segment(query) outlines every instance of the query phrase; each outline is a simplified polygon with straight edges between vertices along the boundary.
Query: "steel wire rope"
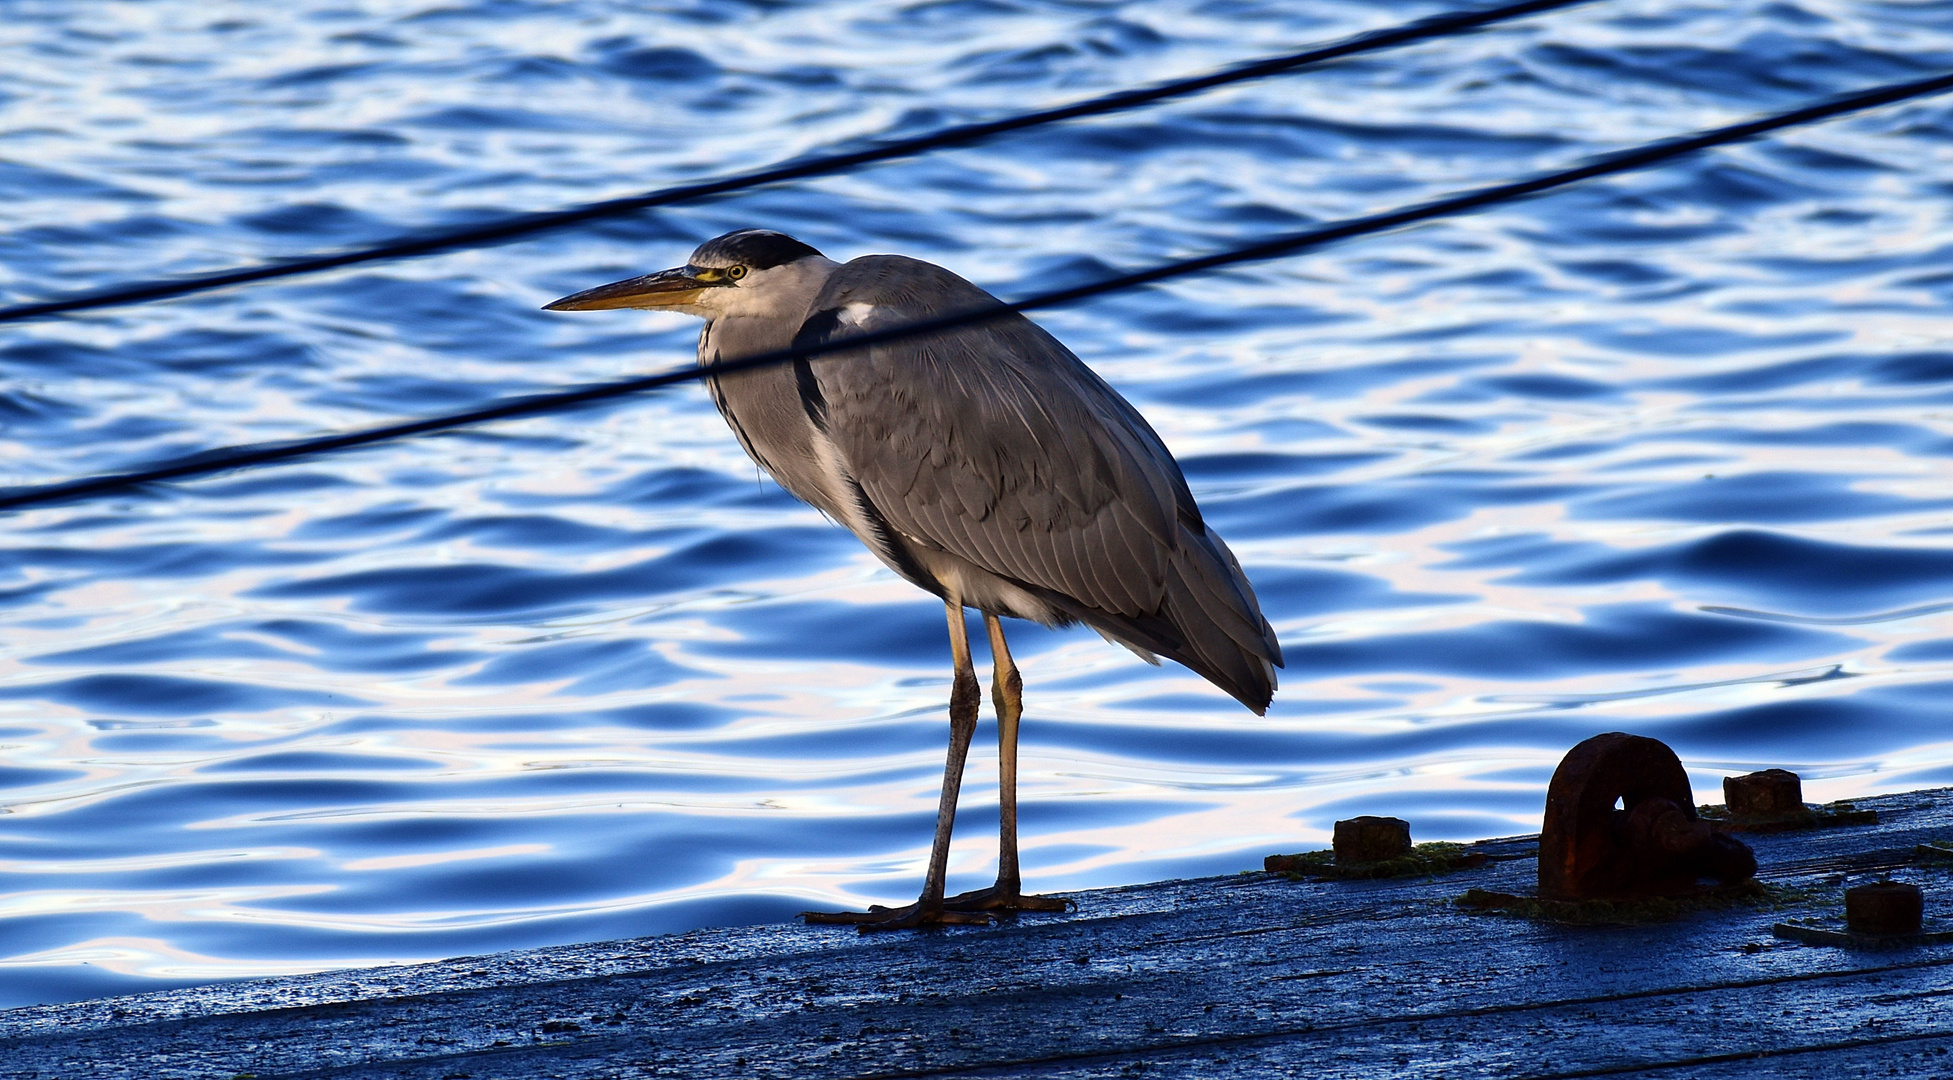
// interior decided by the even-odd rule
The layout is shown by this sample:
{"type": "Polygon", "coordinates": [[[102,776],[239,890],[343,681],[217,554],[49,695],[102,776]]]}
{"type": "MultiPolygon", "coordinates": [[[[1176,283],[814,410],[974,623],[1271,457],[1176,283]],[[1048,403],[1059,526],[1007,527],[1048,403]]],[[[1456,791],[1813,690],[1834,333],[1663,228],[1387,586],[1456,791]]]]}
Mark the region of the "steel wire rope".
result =
{"type": "Polygon", "coordinates": [[[992,120],[953,126],[924,135],[878,143],[861,150],[787,162],[757,170],[564,209],[515,215],[489,224],[402,237],[368,247],[174,279],[155,280],[0,307],[0,323],[170,298],[237,285],[325,271],[354,265],[496,244],[590,221],[721,195],[754,187],[846,171],[864,165],[982,141],[993,136],[1079,118],[1117,113],[1225,85],[1286,73],[1305,66],[1373,51],[1470,32],[1496,23],[1586,3],[1595,0],[1522,0],[1501,7],[1436,15],[1391,28],[1365,32],[1295,53],[1239,64],[1196,77],[1111,93],[1064,106],[992,120]]]}
{"type": "Polygon", "coordinates": [[[1953,89],[1953,71],[1921,80],[1879,86],[1756,119],[1605,154],[1569,168],[1287,234],[1260,243],[1175,262],[953,316],[917,322],[817,345],[794,347],[718,363],[709,368],[694,365],[662,373],[507,399],[470,410],[322,437],[215,449],[139,470],[0,490],[0,511],[60,502],[149,483],[213,474],[504,419],[545,414],[706,377],[729,374],[981,323],[1006,313],[1048,308],[1235,264],[1263,260],[1327,244],[1506,203],[1588,179],[1643,168],[1704,149],[1749,139],[1758,135],[1953,89]]]}

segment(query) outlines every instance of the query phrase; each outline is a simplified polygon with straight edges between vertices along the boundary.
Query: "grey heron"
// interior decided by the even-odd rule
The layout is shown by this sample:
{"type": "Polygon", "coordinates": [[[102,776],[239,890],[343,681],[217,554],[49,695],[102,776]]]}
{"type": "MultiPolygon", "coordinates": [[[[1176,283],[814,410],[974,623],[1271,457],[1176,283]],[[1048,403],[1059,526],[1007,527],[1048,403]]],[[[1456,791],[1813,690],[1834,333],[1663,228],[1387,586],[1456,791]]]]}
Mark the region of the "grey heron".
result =
{"type": "MultiPolygon", "coordinates": [[[[1066,900],[1022,894],[1017,842],[1016,771],[1022,685],[999,619],[1005,615],[1053,626],[1083,623],[1150,662],[1175,659],[1261,715],[1275,690],[1280,647],[1235,556],[1205,522],[1174,458],[1139,412],[1044,329],[1011,312],[967,326],[705,379],[714,401],[746,452],[786,490],[851,530],[890,570],[945,601],[954,671],[949,707],[950,743],[926,883],[915,905],[857,913],[804,913],[808,921],[856,924],[865,930],[990,921],[989,912],[1065,910],[1066,900]],[[981,611],[991,648],[999,744],[1000,852],[995,886],[945,899],[946,868],[956,802],[980,703],[964,609],[981,611]]],[[[1000,305],[994,296],[940,266],[897,255],[870,255],[841,264],[783,233],[748,228],[699,245],[684,266],[593,288],[547,304],[547,310],[668,309],[705,318],[698,354],[701,366],[1000,305]]]]}

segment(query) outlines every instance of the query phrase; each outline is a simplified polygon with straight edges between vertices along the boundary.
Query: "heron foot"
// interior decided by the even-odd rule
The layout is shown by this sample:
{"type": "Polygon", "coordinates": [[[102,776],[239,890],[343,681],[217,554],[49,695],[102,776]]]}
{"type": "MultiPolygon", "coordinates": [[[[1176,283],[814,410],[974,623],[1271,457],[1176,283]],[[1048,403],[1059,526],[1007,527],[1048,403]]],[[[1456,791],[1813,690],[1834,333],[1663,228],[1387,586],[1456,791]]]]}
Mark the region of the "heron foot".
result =
{"type": "Polygon", "coordinates": [[[1022,894],[1019,889],[994,885],[988,888],[963,893],[945,900],[944,907],[949,912],[986,912],[1015,913],[1021,911],[1062,912],[1077,911],[1077,904],[1071,898],[1022,894]]]}
{"type": "Polygon", "coordinates": [[[987,913],[947,910],[938,904],[926,907],[919,902],[898,908],[872,905],[867,912],[821,912],[807,911],[800,914],[807,924],[826,924],[855,925],[862,934],[885,930],[920,929],[948,925],[989,925],[993,920],[987,913]]]}

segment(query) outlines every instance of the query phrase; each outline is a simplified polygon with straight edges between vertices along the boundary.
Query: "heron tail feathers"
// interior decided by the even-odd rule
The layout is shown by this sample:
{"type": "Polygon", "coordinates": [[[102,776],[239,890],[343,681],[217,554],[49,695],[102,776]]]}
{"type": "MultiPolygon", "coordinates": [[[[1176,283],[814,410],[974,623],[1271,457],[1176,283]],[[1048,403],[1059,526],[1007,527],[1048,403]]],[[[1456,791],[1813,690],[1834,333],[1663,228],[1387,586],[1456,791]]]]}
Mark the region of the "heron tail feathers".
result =
{"type": "Polygon", "coordinates": [[[1275,671],[1283,662],[1278,641],[1262,614],[1237,560],[1218,536],[1202,527],[1199,535],[1183,526],[1182,544],[1168,565],[1162,602],[1157,612],[1133,616],[1107,612],[1053,596],[1073,617],[1146,658],[1161,657],[1177,661],[1234,697],[1258,715],[1264,715],[1277,686],[1275,671]]]}

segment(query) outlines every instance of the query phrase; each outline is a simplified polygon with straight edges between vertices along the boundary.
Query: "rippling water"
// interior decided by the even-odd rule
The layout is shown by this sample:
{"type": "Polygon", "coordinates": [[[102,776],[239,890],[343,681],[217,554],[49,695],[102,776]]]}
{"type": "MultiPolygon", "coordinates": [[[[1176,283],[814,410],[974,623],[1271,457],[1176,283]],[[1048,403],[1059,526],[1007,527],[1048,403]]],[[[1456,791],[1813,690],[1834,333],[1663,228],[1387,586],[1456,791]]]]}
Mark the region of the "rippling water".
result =
{"type": "MultiPolygon", "coordinates": [[[[1725,772],[1785,765],[1820,799],[1953,782],[1953,348],[1947,345],[1953,114],[1944,98],[1887,109],[1513,207],[1041,316],[1154,420],[1254,581],[1290,659],[1274,709],[1258,720],[1181,668],[1151,669],[1091,634],[1023,628],[1026,876],[1051,891],[1232,870],[1323,840],[1336,817],[1394,812],[1428,840],[1530,831],[1558,756],[1588,734],[1624,728],[1670,741],[1708,798],[1725,772]]],[[[755,472],[697,387],[625,403],[9,518],[0,557],[0,1004],[781,918],[805,906],[906,900],[919,884],[941,765],[948,669],[938,606],[755,472]]],[[[1426,197],[1953,64],[1953,27],[1939,3],[1613,1],[1135,113],[501,247],[0,330],[2,482],[47,481],[224,444],[334,430],[687,361],[697,325],[675,316],[538,312],[565,292],[679,262],[697,240],[740,225],[787,229],[838,257],[893,250],[935,260],[1011,297],[1426,197]]],[[[400,0],[134,4],[14,0],[0,29],[0,293],[14,299],[322,249],[628,192],[1211,68],[1439,10],[1432,4],[1231,0],[851,2],[400,0]]],[[[980,732],[950,886],[974,887],[994,873],[994,754],[980,732]]]]}

